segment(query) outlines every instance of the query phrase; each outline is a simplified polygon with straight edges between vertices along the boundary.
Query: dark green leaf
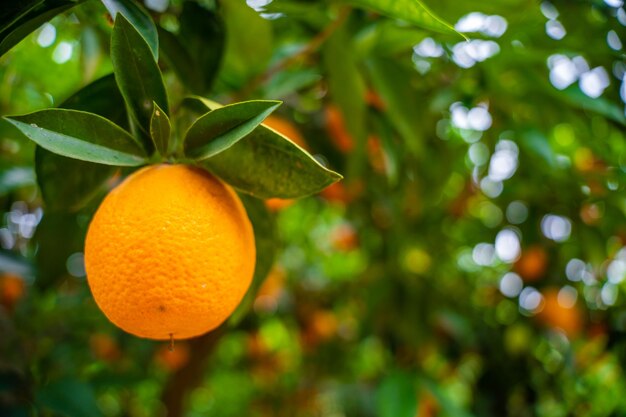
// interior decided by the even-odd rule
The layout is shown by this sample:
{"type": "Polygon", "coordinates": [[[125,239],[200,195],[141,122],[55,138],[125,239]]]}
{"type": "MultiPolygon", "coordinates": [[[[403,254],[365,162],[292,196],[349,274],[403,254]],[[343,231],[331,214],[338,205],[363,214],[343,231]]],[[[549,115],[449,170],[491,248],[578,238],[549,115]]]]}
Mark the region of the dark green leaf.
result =
{"type": "Polygon", "coordinates": [[[382,417],[414,417],[417,412],[417,393],[415,379],[411,374],[405,372],[395,371],[383,379],[377,390],[376,394],[377,416],[382,417]]]}
{"type": "Polygon", "coordinates": [[[66,264],[68,257],[74,253],[84,250],[84,241],[86,230],[78,223],[76,213],[46,211],[36,230],[33,240],[37,246],[36,261],[38,268],[35,285],[41,289],[50,288],[67,276],[67,269],[66,264]]]}
{"type": "Polygon", "coordinates": [[[82,2],[83,1],[62,1],[48,2],[41,0],[36,1],[9,1],[2,5],[2,11],[0,17],[0,56],[1,56],[44,23],[59,14],[82,2]]]}
{"type": "Polygon", "coordinates": [[[102,165],[61,156],[38,146],[35,155],[35,166],[38,180],[43,197],[48,209],[75,211],[83,207],[101,191],[105,182],[116,172],[116,167],[108,165],[102,165]]]}
{"type": "MultiPolygon", "coordinates": [[[[111,56],[116,80],[120,90],[128,106],[129,111],[133,119],[144,133],[149,137],[150,125],[154,101],[168,115],[169,111],[167,96],[161,73],[148,45],[143,38],[122,14],[118,13],[113,30],[111,44],[111,56]]],[[[150,149],[151,143],[145,145],[150,149]]]]}
{"type": "Polygon", "coordinates": [[[168,153],[171,128],[170,121],[166,113],[155,103],[153,103],[153,112],[150,125],[150,135],[158,152],[165,157],[168,153]]]}
{"type": "Polygon", "coordinates": [[[213,110],[202,116],[189,128],[184,140],[185,155],[198,160],[207,159],[229,148],[250,133],[270,114],[283,102],[276,101],[262,101],[258,100],[236,103],[213,110]]]}
{"type": "Polygon", "coordinates": [[[225,33],[226,29],[223,20],[217,13],[208,10],[194,2],[188,1],[183,4],[183,9],[180,19],[180,32],[179,37],[184,40],[185,49],[189,51],[194,62],[193,69],[196,75],[196,84],[188,86],[192,92],[201,94],[207,92],[210,88],[219,69],[225,45],[225,33]]]}
{"type": "Polygon", "coordinates": [[[129,0],[102,0],[102,2],[115,21],[117,13],[121,13],[134,27],[149,45],[155,60],[158,60],[159,43],[159,39],[156,27],[149,14],[140,6],[135,1],[129,0]]]}
{"type": "Polygon", "coordinates": [[[317,193],[329,185],[341,179],[341,175],[324,167],[305,151],[275,131],[260,125],[255,131],[224,152],[202,162],[202,165],[233,186],[244,192],[260,198],[295,198],[317,193]]]}
{"type": "Polygon", "coordinates": [[[72,379],[63,379],[49,384],[41,388],[37,394],[37,402],[45,408],[69,417],[98,417],[102,416],[92,389],[88,384],[72,379]]]}
{"type": "Polygon", "coordinates": [[[350,4],[372,10],[389,17],[405,21],[416,26],[421,27],[445,34],[454,34],[465,37],[456,31],[451,25],[436,15],[422,2],[418,0],[347,0],[350,4]]]}
{"type": "Polygon", "coordinates": [[[258,291],[272,268],[276,254],[277,248],[277,234],[275,218],[269,212],[263,201],[255,198],[244,195],[239,195],[244,205],[247,213],[253,225],[256,249],[256,259],[255,270],[253,280],[251,285],[243,299],[229,320],[230,325],[235,326],[248,313],[254,301],[258,291]]]}
{"type": "Polygon", "coordinates": [[[117,85],[113,74],[109,74],[92,82],[81,89],[65,100],[59,107],[67,109],[79,110],[97,114],[106,118],[123,128],[128,128],[128,117],[125,106],[125,103],[117,85]]]}
{"type": "Polygon", "coordinates": [[[48,109],[26,115],[7,117],[7,120],[17,127],[26,136],[41,146],[60,155],[87,161],[110,165],[131,166],[141,165],[145,162],[144,153],[139,144],[127,132],[103,117],[90,113],[75,110],[53,109],[48,109]]]}
{"type": "MultiPolygon", "coordinates": [[[[58,155],[38,146],[35,155],[35,169],[37,173],[37,180],[48,209],[77,210],[86,205],[98,192],[116,171],[116,167],[83,161],[58,155]]],[[[95,81],[81,89],[62,103],[59,107],[90,112],[105,117],[121,126],[125,126],[128,122],[124,101],[115,82],[114,75],[110,74],[95,81]]]]}
{"type": "MultiPolygon", "coordinates": [[[[324,167],[307,152],[276,131],[261,125],[245,138],[227,150],[209,159],[202,161],[202,165],[233,186],[244,192],[260,198],[296,198],[316,193],[343,177],[339,174],[324,167]]],[[[197,96],[189,96],[182,102],[185,107],[199,113],[222,107],[219,103],[197,96]]]]}
{"type": "Polygon", "coordinates": [[[161,57],[176,74],[179,80],[188,88],[192,91],[196,91],[201,85],[201,75],[196,67],[196,64],[192,56],[192,52],[185,47],[185,41],[178,38],[178,36],[166,30],[159,26],[158,31],[160,42],[161,57]]]}

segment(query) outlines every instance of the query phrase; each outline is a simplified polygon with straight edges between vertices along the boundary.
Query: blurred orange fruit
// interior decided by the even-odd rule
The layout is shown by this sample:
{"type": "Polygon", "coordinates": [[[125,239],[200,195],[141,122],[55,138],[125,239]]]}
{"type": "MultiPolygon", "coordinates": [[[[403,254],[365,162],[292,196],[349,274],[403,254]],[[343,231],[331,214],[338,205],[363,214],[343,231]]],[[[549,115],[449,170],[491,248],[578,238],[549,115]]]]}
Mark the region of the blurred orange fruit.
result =
{"type": "Polygon", "coordinates": [[[121,357],[121,352],[116,340],[107,334],[102,333],[98,333],[91,336],[89,340],[91,351],[96,358],[109,362],[113,362],[121,357]]]}
{"type": "Polygon", "coordinates": [[[185,343],[178,342],[174,345],[172,349],[167,345],[162,345],[155,351],[154,358],[156,364],[162,368],[171,372],[173,372],[185,366],[189,362],[190,354],[189,346],[185,343]]]}
{"type": "Polygon", "coordinates": [[[337,149],[344,153],[348,153],[353,150],[355,145],[354,140],[348,131],[345,125],[344,118],[339,108],[332,104],[325,107],[326,128],[329,136],[337,149]]]}
{"type": "Polygon", "coordinates": [[[265,204],[268,209],[273,212],[277,212],[290,206],[294,204],[297,201],[294,199],[286,199],[276,198],[273,198],[265,200],[265,204]]]}
{"type": "Polygon", "coordinates": [[[545,275],[548,263],[548,257],[547,253],[543,247],[536,245],[523,249],[520,257],[514,266],[514,270],[526,281],[535,281],[541,278],[545,275]]]}
{"type": "Polygon", "coordinates": [[[298,145],[306,150],[308,147],[304,138],[297,127],[290,121],[279,116],[274,115],[270,115],[264,120],[263,125],[272,129],[285,136],[298,145]]]}
{"type": "Polygon", "coordinates": [[[334,183],[320,192],[321,197],[330,202],[344,204],[348,204],[360,196],[364,187],[362,181],[354,181],[350,183],[346,183],[343,181],[334,183]]]}
{"type": "Polygon", "coordinates": [[[344,252],[351,251],[359,246],[359,240],[355,228],[348,224],[341,224],[332,230],[331,235],[331,241],[332,247],[336,250],[344,252]]]}
{"type": "Polygon", "coordinates": [[[365,99],[368,105],[380,111],[384,111],[386,107],[384,102],[382,98],[378,95],[378,93],[373,90],[368,90],[366,93],[365,99]]]}
{"type": "Polygon", "coordinates": [[[99,307],[112,322],[124,330],[137,336],[154,339],[182,339],[197,336],[216,328],[234,311],[250,285],[255,265],[255,245],[252,227],[241,201],[231,188],[201,169],[183,165],[163,165],[149,166],[134,173],[108,194],[98,209],[89,227],[85,248],[85,263],[89,285],[99,307]]]}
{"type": "Polygon", "coordinates": [[[23,296],[25,292],[25,283],[23,279],[15,274],[5,273],[0,278],[0,304],[4,306],[9,311],[13,311],[17,303],[23,296]]]}
{"type": "Polygon", "coordinates": [[[540,322],[549,327],[561,330],[571,337],[577,335],[582,330],[583,324],[583,318],[582,313],[576,303],[576,299],[570,294],[566,292],[560,292],[558,288],[549,288],[543,292],[543,307],[536,317],[540,322]]]}

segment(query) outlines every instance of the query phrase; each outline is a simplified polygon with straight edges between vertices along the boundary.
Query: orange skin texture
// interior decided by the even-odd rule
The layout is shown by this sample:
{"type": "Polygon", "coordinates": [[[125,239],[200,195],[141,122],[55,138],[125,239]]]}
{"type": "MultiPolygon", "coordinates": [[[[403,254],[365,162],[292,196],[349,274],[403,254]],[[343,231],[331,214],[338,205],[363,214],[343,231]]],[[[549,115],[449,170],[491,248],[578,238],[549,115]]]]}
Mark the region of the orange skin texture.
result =
{"type": "Polygon", "coordinates": [[[550,288],[544,292],[544,305],[542,310],[537,314],[537,318],[540,322],[549,327],[559,329],[566,333],[570,337],[578,335],[581,331],[583,327],[583,316],[581,311],[576,304],[572,308],[567,308],[558,303],[558,289],[550,288]]]}
{"type": "Polygon", "coordinates": [[[85,249],[85,263],[89,285],[97,304],[110,321],[124,330],[139,337],[161,340],[191,338],[205,333],[217,327],[228,318],[240,302],[251,283],[255,265],[255,246],[253,230],[242,203],[232,189],[204,170],[184,165],[154,165],[135,172],[108,194],[98,209],[89,227],[85,249]]]}
{"type": "Polygon", "coordinates": [[[530,246],[522,251],[521,258],[515,263],[514,270],[526,281],[536,281],[544,276],[548,265],[548,256],[545,250],[539,246],[530,246]]]}

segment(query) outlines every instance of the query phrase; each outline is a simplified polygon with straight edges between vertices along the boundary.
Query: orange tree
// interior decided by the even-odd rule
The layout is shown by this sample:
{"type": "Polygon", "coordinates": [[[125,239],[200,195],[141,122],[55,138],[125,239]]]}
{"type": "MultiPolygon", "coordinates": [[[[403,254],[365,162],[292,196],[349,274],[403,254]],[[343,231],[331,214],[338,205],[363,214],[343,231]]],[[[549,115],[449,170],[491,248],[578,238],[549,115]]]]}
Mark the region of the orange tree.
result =
{"type": "Polygon", "coordinates": [[[244,416],[616,416],[626,414],[624,363],[626,244],[624,197],[625,10],[622,0],[545,1],[289,0],[257,1],[223,0],[28,0],[1,6],[0,15],[0,196],[4,214],[0,229],[0,416],[244,416]]]}

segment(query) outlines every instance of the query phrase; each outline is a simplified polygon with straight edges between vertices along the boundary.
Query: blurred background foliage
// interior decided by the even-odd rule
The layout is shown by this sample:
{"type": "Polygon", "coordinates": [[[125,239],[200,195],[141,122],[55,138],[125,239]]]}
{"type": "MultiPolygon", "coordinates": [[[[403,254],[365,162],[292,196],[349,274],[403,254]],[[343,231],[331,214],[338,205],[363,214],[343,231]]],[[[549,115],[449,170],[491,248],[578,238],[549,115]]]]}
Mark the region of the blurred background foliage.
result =
{"type": "MultiPolygon", "coordinates": [[[[0,271],[0,416],[333,416],[427,417],[442,416],[626,416],[626,244],[625,39],[626,13],[622,0],[556,1],[499,0],[429,1],[431,10],[470,39],[447,30],[434,31],[428,14],[421,25],[378,14],[388,1],[223,0],[219,1],[145,0],[145,7],[158,25],[162,68],[174,107],[190,92],[222,102],[258,98],[281,99],[286,102],[268,123],[293,138],[325,164],[345,174],[345,180],[314,196],[297,201],[267,200],[266,208],[249,201],[258,241],[267,249],[261,263],[271,270],[265,282],[228,324],[202,338],[178,342],[173,353],[162,343],[134,338],[111,325],[96,307],[85,280],[82,253],[85,230],[99,201],[125,171],[101,188],[85,190],[92,165],[58,183],[46,183],[46,155],[35,157],[35,147],[6,121],[0,121],[0,271]]],[[[109,55],[110,17],[101,2],[87,0],[46,22],[0,58],[0,115],[17,114],[59,105],[82,87],[112,72],[109,55]]],[[[115,86],[106,78],[98,84],[105,97],[117,97],[115,86]]]]}

